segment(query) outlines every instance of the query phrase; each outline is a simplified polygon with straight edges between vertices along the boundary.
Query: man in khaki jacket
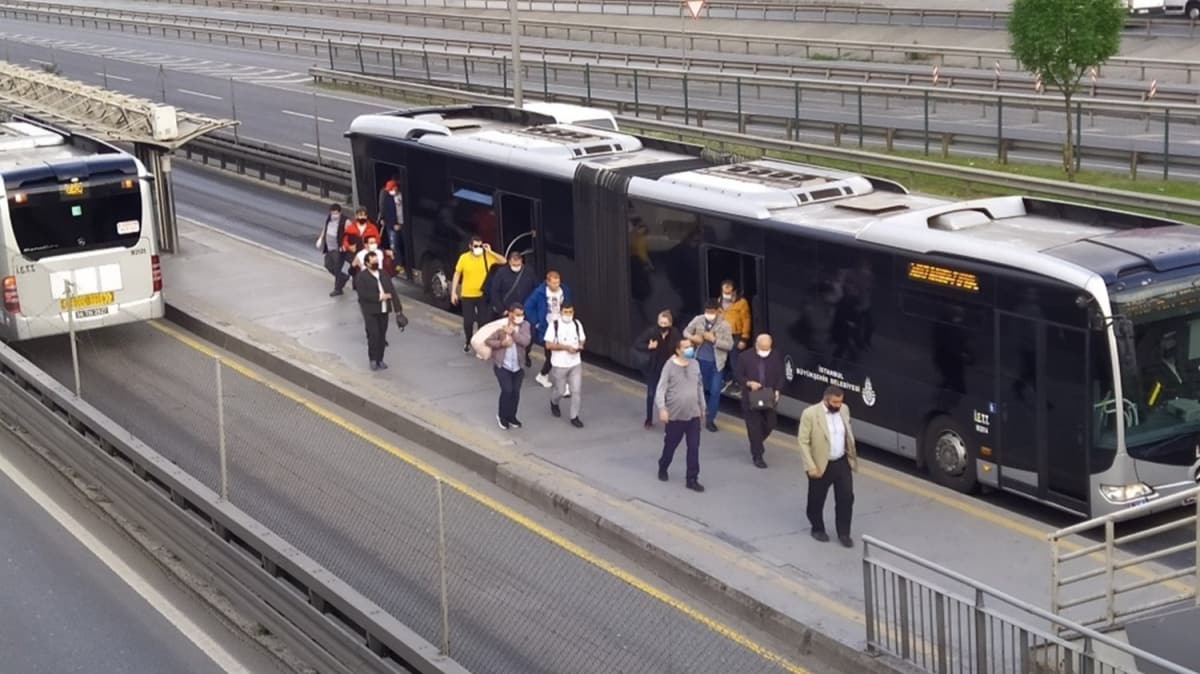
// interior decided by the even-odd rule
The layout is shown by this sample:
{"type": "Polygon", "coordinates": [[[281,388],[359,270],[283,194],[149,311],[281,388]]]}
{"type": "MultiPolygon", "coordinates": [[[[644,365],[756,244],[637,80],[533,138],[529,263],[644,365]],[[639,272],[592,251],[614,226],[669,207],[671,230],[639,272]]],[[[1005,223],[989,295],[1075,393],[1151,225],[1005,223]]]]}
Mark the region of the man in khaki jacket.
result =
{"type": "Polygon", "coordinates": [[[808,478],[807,515],[812,527],[811,536],[818,541],[826,542],[830,539],[825,530],[823,511],[830,486],[834,490],[836,528],[839,540],[844,547],[853,547],[853,541],[850,535],[852,508],[854,498],[852,472],[857,470],[856,444],[851,426],[849,409],[844,403],[844,392],[836,386],[830,386],[825,390],[822,402],[809,407],[802,413],[798,436],[800,451],[808,478]]]}

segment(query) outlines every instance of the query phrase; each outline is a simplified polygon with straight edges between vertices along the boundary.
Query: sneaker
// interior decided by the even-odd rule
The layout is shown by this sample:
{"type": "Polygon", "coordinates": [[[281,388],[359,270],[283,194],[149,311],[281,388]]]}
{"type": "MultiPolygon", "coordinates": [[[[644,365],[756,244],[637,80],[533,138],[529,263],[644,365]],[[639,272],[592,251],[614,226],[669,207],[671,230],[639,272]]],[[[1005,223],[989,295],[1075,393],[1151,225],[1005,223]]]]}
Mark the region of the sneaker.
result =
{"type": "Polygon", "coordinates": [[[714,421],[706,421],[706,429],[711,432],[718,432],[719,430],[714,421]]]}
{"type": "Polygon", "coordinates": [[[507,421],[503,420],[498,416],[496,418],[499,427],[503,430],[509,430],[510,425],[507,421]]]}
{"type": "Polygon", "coordinates": [[[535,382],[546,388],[551,388],[552,384],[548,376],[544,374],[538,374],[535,378],[535,382]]]}
{"type": "Polygon", "coordinates": [[[330,298],[331,297],[335,297],[339,296],[344,295],[344,291],[339,289],[335,289],[329,293],[330,298]]]}
{"type": "Polygon", "coordinates": [[[851,536],[847,535],[845,536],[839,536],[839,541],[843,547],[848,548],[854,548],[854,542],[851,536]]]}
{"type": "Polygon", "coordinates": [[[764,460],[761,457],[753,459],[753,464],[757,467],[761,469],[766,469],[768,466],[764,460]]]}
{"type": "Polygon", "coordinates": [[[659,480],[665,482],[669,480],[667,469],[660,467],[657,475],[659,480]]]}
{"type": "Polygon", "coordinates": [[[826,532],[822,531],[815,531],[815,530],[811,532],[812,538],[819,542],[828,542],[830,539],[826,532]]]}
{"type": "Polygon", "coordinates": [[[704,486],[700,484],[697,480],[690,480],[686,482],[686,488],[695,492],[700,493],[704,492],[705,490],[704,486]]]}
{"type": "Polygon", "coordinates": [[[508,420],[509,426],[513,428],[519,429],[523,427],[523,424],[517,418],[513,417],[508,420]]]}
{"type": "Polygon", "coordinates": [[[558,404],[551,403],[550,406],[551,412],[554,417],[561,417],[561,410],[558,404]]]}
{"type": "Polygon", "coordinates": [[[380,360],[377,364],[379,370],[384,370],[388,369],[388,365],[384,362],[380,360]]]}
{"type": "Polygon", "coordinates": [[[583,422],[577,417],[570,420],[571,425],[577,428],[583,428],[584,426],[583,422]]]}
{"type": "Polygon", "coordinates": [[[468,343],[464,345],[463,350],[464,353],[470,353],[471,349],[471,347],[469,343],[468,343]]]}
{"type": "Polygon", "coordinates": [[[643,424],[644,429],[648,430],[653,429],[654,425],[653,423],[650,419],[646,419],[643,424]]]}

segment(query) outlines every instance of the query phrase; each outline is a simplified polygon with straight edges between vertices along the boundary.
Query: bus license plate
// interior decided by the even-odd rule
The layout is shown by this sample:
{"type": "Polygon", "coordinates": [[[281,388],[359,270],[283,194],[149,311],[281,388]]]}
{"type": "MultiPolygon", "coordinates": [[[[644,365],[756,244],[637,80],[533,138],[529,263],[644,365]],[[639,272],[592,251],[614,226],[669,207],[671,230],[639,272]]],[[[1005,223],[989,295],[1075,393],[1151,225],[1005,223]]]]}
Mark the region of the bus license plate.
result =
{"type": "Polygon", "coordinates": [[[100,292],[80,295],[70,299],[64,298],[60,301],[60,306],[62,311],[66,311],[70,308],[78,310],[96,307],[101,307],[114,303],[114,292],[100,292]]]}
{"type": "Polygon", "coordinates": [[[106,306],[78,310],[74,314],[76,319],[92,318],[100,316],[104,316],[110,314],[110,307],[106,306]]]}

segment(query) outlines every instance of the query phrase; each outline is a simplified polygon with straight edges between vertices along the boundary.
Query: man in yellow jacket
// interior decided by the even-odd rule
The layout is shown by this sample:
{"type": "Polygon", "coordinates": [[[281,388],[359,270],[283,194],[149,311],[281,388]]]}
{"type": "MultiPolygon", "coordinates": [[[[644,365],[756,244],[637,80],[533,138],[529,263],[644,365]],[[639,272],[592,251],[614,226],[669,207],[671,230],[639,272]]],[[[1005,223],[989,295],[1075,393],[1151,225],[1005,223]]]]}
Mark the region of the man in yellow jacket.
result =
{"type": "Polygon", "coordinates": [[[730,350],[726,368],[723,373],[728,386],[736,384],[731,376],[735,371],[737,357],[740,352],[748,348],[752,333],[751,311],[747,299],[741,296],[732,280],[726,280],[722,282],[720,299],[723,318],[730,325],[734,340],[734,347],[730,350]]]}
{"type": "Polygon", "coordinates": [[[811,536],[818,541],[826,543],[829,539],[824,527],[823,510],[830,486],[834,489],[836,529],[839,541],[846,548],[854,547],[850,533],[854,497],[852,472],[857,470],[856,443],[852,429],[849,409],[844,403],[844,393],[838,386],[830,386],[825,390],[822,402],[806,408],[801,416],[798,438],[800,452],[808,478],[807,508],[806,513],[812,527],[811,536]]]}

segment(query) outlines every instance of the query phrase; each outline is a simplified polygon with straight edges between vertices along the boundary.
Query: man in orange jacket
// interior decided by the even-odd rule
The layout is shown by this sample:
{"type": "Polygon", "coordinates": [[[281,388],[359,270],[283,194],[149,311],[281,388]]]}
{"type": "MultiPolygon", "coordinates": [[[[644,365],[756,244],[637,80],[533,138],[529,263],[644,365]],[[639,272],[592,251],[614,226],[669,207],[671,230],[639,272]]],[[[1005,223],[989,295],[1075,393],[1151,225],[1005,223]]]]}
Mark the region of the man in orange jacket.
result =
{"type": "Polygon", "coordinates": [[[732,377],[736,366],[736,361],[740,352],[748,348],[752,333],[751,311],[747,299],[741,296],[732,280],[722,281],[720,301],[724,320],[730,325],[734,340],[734,346],[729,352],[724,373],[727,387],[737,385],[732,377]]]}

